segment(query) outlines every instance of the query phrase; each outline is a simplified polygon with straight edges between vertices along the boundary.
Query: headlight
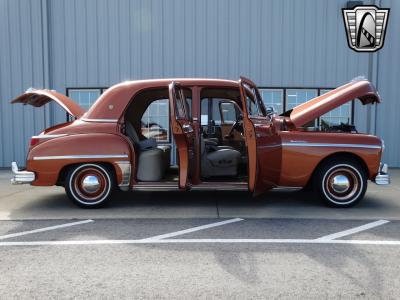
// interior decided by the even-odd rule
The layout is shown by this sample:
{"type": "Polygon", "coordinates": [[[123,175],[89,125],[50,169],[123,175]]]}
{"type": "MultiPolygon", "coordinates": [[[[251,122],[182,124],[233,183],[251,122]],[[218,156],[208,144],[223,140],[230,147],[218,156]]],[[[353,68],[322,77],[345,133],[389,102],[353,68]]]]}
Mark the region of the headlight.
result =
{"type": "Polygon", "coordinates": [[[382,149],[382,153],[385,149],[385,144],[383,139],[381,139],[382,149]]]}

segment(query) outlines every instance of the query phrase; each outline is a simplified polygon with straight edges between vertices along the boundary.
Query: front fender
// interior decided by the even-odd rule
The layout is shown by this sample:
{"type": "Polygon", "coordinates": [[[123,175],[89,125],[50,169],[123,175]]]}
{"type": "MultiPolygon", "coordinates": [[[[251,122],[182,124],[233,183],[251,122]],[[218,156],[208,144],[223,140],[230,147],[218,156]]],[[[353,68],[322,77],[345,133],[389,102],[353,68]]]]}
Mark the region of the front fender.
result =
{"type": "Polygon", "coordinates": [[[27,159],[27,170],[35,172],[36,178],[32,185],[43,186],[50,186],[56,184],[61,171],[69,165],[87,163],[104,163],[111,164],[114,168],[118,186],[124,181],[128,181],[127,187],[129,184],[129,180],[123,172],[121,165],[131,164],[135,161],[134,157],[135,153],[128,141],[122,135],[102,133],[87,133],[81,134],[69,135],[52,139],[45,141],[30,149],[27,159]]]}
{"type": "Polygon", "coordinates": [[[359,134],[308,132],[282,132],[282,161],[279,185],[284,186],[302,187],[306,185],[316,168],[324,159],[333,155],[338,155],[342,154],[355,156],[366,166],[369,179],[373,179],[377,174],[379,167],[382,150],[380,139],[374,136],[359,134]]]}

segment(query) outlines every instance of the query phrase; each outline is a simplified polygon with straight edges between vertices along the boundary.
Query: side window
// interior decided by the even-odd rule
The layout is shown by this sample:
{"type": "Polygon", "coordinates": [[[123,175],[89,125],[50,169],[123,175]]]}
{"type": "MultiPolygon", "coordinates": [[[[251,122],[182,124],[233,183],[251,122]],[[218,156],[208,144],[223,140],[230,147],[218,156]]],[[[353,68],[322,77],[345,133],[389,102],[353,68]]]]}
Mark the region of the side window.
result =
{"type": "Polygon", "coordinates": [[[182,119],[191,120],[191,111],[192,101],[191,90],[187,89],[184,89],[177,87],[175,89],[175,96],[176,118],[178,119],[182,119]]]}
{"type": "Polygon", "coordinates": [[[235,105],[231,102],[222,102],[222,100],[219,104],[220,113],[222,117],[222,124],[232,124],[237,120],[236,111],[235,105]]]}
{"type": "Polygon", "coordinates": [[[169,138],[170,134],[169,129],[169,99],[161,99],[152,102],[147,108],[142,117],[141,122],[141,130],[143,135],[147,138],[155,138],[159,142],[169,142],[169,138]]]}
{"type": "Polygon", "coordinates": [[[231,103],[229,99],[215,98],[206,98],[201,100],[201,125],[208,125],[212,120],[213,125],[229,124],[233,124],[236,119],[236,112],[235,107],[233,103],[231,103]]]}
{"type": "Polygon", "coordinates": [[[207,99],[202,99],[201,102],[201,125],[205,126],[208,125],[209,120],[208,109],[208,104],[209,100],[207,99]]]}
{"type": "Polygon", "coordinates": [[[221,125],[222,121],[221,113],[219,107],[219,105],[221,101],[220,99],[216,99],[214,98],[210,100],[210,102],[212,110],[212,120],[213,120],[215,125],[221,125]]]}
{"type": "Polygon", "coordinates": [[[179,119],[186,119],[187,117],[187,113],[185,109],[185,102],[182,90],[178,87],[176,87],[175,90],[175,100],[176,114],[176,118],[179,119]]]}

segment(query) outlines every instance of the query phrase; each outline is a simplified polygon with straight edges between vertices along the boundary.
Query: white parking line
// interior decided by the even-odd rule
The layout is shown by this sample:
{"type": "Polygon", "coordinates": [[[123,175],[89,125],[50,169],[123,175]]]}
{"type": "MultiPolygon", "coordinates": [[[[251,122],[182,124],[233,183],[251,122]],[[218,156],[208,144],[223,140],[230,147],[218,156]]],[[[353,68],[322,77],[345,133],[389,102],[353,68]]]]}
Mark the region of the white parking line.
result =
{"type": "Polygon", "coordinates": [[[83,220],[85,221],[81,221],[63,224],[54,226],[37,229],[28,231],[26,231],[0,236],[0,240],[27,235],[42,232],[49,231],[62,228],[74,226],[88,223],[93,222],[95,222],[92,220],[83,220]]]}
{"type": "Polygon", "coordinates": [[[339,238],[364,231],[390,222],[386,220],[380,220],[374,222],[368,223],[364,225],[356,227],[343,231],[324,236],[316,239],[316,240],[321,241],[333,240],[339,238]]]}
{"type": "Polygon", "coordinates": [[[177,236],[189,233],[206,229],[224,225],[236,222],[243,221],[243,219],[239,218],[235,218],[233,219],[227,220],[219,222],[209,224],[195,227],[170,233],[155,236],[143,239],[145,241],[149,240],[153,241],[154,240],[159,240],[177,236]]]}
{"type": "Polygon", "coordinates": [[[215,243],[222,244],[250,244],[252,243],[267,244],[340,244],[369,245],[394,246],[400,246],[400,241],[382,240],[329,240],[307,239],[169,239],[151,240],[142,239],[138,240],[79,240],[57,241],[41,241],[19,242],[0,242],[0,247],[9,246],[48,246],[71,245],[104,245],[137,244],[185,244],[206,243],[211,244],[215,243]]]}

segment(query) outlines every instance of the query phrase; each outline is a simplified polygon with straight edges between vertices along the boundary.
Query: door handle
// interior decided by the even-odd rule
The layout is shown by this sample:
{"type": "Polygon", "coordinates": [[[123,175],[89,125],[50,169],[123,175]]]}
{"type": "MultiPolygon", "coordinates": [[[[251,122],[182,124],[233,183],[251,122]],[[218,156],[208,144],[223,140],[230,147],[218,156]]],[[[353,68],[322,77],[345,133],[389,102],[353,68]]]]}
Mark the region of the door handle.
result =
{"type": "Polygon", "coordinates": [[[192,126],[189,124],[184,124],[183,123],[182,128],[185,133],[190,133],[194,131],[192,126]]]}

